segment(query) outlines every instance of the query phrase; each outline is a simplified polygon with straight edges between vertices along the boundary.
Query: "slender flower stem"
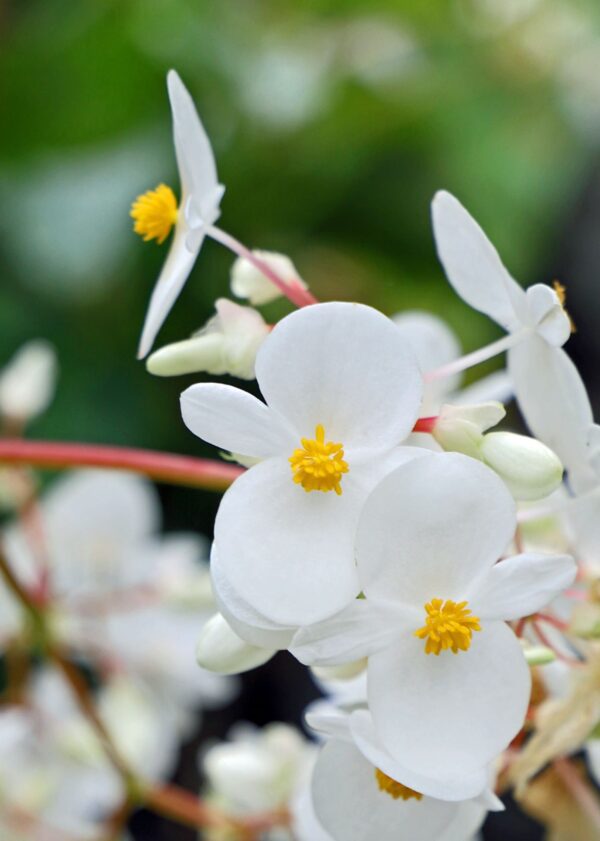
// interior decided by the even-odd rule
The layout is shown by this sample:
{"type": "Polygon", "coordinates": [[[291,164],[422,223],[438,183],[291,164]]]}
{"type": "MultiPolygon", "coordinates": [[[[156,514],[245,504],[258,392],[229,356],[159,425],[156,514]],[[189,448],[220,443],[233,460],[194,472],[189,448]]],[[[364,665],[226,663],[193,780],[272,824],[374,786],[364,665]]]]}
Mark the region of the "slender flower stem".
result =
{"type": "Polygon", "coordinates": [[[25,464],[42,468],[62,470],[77,467],[96,467],[125,470],[141,473],[157,481],[217,491],[224,491],[244,470],[240,467],[215,461],[146,450],[112,446],[57,442],[29,441],[18,439],[0,439],[0,464],[25,464]]]}
{"type": "Polygon", "coordinates": [[[430,417],[419,418],[416,422],[413,428],[413,432],[418,433],[432,433],[435,426],[438,420],[439,416],[428,416],[430,417]]]}
{"type": "Polygon", "coordinates": [[[292,284],[284,280],[264,261],[258,257],[249,249],[232,236],[219,228],[211,225],[207,230],[207,234],[239,256],[244,258],[250,262],[282,292],[291,302],[300,307],[318,303],[317,299],[306,289],[298,283],[292,284]]]}
{"type": "Polygon", "coordinates": [[[475,351],[457,359],[441,367],[425,373],[424,378],[427,383],[456,374],[485,361],[517,345],[531,333],[531,328],[523,328],[523,329],[507,335],[475,351]]]}

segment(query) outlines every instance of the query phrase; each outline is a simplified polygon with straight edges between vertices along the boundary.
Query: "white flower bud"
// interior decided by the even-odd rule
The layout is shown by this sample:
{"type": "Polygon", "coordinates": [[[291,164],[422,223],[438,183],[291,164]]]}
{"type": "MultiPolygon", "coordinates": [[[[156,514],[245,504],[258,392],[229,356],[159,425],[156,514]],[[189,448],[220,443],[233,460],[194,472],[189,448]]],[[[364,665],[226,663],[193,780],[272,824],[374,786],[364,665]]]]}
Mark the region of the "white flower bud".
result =
{"type": "Polygon", "coordinates": [[[432,432],[434,438],[444,450],[462,453],[477,459],[481,459],[480,450],[483,440],[483,432],[499,423],[505,415],[504,407],[499,402],[490,402],[471,406],[460,406],[444,405],[441,410],[432,432]]]}
{"type": "Polygon", "coordinates": [[[190,339],[165,346],[151,355],[146,362],[148,372],[160,376],[172,376],[203,371],[213,375],[227,374],[244,379],[253,379],[256,354],[260,345],[268,334],[270,329],[260,314],[250,307],[244,307],[225,299],[217,299],[215,306],[217,313],[204,327],[190,339]]]}
{"type": "Polygon", "coordinates": [[[265,663],[275,654],[274,650],[266,649],[253,646],[238,637],[221,614],[217,613],[207,621],[202,630],[196,648],[196,658],[199,665],[209,671],[221,674],[236,674],[250,670],[265,663]]]}
{"type": "MultiPolygon", "coordinates": [[[[240,257],[235,260],[231,270],[231,291],[236,297],[246,299],[254,306],[265,304],[274,300],[282,295],[281,291],[256,267],[246,259],[240,257]]],[[[253,254],[269,266],[284,282],[307,289],[307,285],[301,278],[292,262],[287,256],[277,253],[258,250],[253,250],[253,254]]]]}
{"type": "Polygon", "coordinates": [[[57,373],[57,363],[55,351],[49,343],[43,340],[33,340],[23,345],[0,374],[0,413],[6,417],[21,422],[29,420],[42,413],[49,405],[54,395],[57,373]]]}
{"type": "Polygon", "coordinates": [[[502,478],[515,498],[519,500],[535,500],[548,496],[561,484],[563,472],[563,467],[556,454],[545,445],[535,439],[509,432],[497,432],[486,435],[481,445],[480,452],[482,460],[502,478]]]}
{"type": "Polygon", "coordinates": [[[523,646],[523,651],[525,659],[529,666],[541,666],[549,664],[556,660],[556,655],[550,648],[543,646],[531,646],[527,644],[523,646]]]}

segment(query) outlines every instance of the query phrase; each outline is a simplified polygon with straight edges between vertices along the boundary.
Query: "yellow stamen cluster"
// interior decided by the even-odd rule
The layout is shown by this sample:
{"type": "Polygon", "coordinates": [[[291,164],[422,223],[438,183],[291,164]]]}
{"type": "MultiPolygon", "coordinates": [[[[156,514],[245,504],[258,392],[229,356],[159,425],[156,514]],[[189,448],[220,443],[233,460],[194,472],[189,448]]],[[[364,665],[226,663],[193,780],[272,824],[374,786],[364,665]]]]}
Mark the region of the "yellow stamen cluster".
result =
{"type": "Polygon", "coordinates": [[[439,655],[442,650],[450,650],[455,654],[469,649],[473,632],[481,630],[478,617],[472,615],[467,601],[457,602],[435,598],[425,605],[426,616],[425,625],[414,632],[417,637],[426,640],[425,653],[439,655]]]}
{"type": "Polygon", "coordinates": [[[553,288],[559,300],[560,305],[569,319],[572,333],[578,332],[576,326],[570,314],[566,308],[566,287],[557,280],[553,280],[553,288]]]}
{"type": "Polygon", "coordinates": [[[160,244],[166,239],[177,220],[178,211],[176,198],[171,188],[164,184],[159,184],[155,190],[150,190],[136,198],[131,207],[130,215],[134,221],[134,231],[146,241],[154,239],[160,244]]]}
{"type": "Polygon", "coordinates": [[[340,482],[343,474],[348,472],[349,468],[347,463],[343,459],[344,454],[343,445],[339,443],[325,442],[325,433],[323,425],[319,424],[316,428],[314,439],[301,438],[302,449],[296,449],[289,460],[293,474],[293,481],[302,486],[306,492],[321,491],[326,492],[334,490],[336,494],[341,495],[342,491],[340,482]]]}
{"type": "Polygon", "coordinates": [[[396,781],[387,775],[378,768],[375,768],[375,776],[379,789],[389,795],[395,800],[400,799],[406,801],[410,799],[415,799],[418,801],[422,800],[423,794],[412,789],[396,781]]]}

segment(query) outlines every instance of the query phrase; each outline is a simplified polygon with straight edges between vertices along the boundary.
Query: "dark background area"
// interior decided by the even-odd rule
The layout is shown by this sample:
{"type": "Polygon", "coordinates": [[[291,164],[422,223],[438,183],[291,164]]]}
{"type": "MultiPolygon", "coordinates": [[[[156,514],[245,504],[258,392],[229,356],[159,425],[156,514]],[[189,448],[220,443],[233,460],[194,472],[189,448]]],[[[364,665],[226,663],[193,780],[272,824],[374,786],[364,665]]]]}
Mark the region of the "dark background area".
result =
{"type": "MultiPolygon", "coordinates": [[[[0,7],[0,195],[3,211],[0,217],[0,359],[7,360],[25,339],[44,336],[57,347],[61,369],[57,398],[29,432],[33,437],[124,444],[198,455],[212,454],[182,426],[178,394],[199,377],[152,378],[134,356],[147,301],[166,251],[133,235],[128,212],[133,197],[163,181],[178,189],[165,84],[165,71],[174,66],[190,89],[214,145],[221,180],[226,186],[221,225],[248,245],[288,253],[318,298],[361,300],[390,313],[418,307],[443,315],[458,334],[466,352],[498,336],[495,327],[456,298],[436,262],[429,223],[429,201],[438,187],[454,191],[486,229],[513,273],[524,284],[558,278],[567,287],[568,305],[579,331],[568,345],[594,396],[598,391],[600,227],[600,8],[597,2],[545,0],[317,0],[302,4],[289,0],[77,0],[6,0],[0,7]]],[[[200,739],[224,735],[236,719],[300,721],[303,706],[318,692],[303,669],[285,654],[243,678],[244,692],[230,708],[206,715],[201,736],[183,752],[177,779],[188,787],[197,788],[196,751],[200,739]]],[[[162,331],[157,346],[186,337],[212,315],[214,298],[228,294],[229,253],[208,241],[182,295],[162,331]]],[[[161,487],[167,530],[194,529],[210,536],[218,498],[208,493],[161,487]]],[[[485,840],[541,838],[533,823],[511,810],[488,821],[485,840]]],[[[187,839],[194,834],[141,813],[132,822],[136,839],[187,839]]],[[[279,318],[289,307],[280,301],[265,308],[266,318],[279,318]]],[[[476,371],[477,377],[500,363],[497,359],[476,371]]]]}

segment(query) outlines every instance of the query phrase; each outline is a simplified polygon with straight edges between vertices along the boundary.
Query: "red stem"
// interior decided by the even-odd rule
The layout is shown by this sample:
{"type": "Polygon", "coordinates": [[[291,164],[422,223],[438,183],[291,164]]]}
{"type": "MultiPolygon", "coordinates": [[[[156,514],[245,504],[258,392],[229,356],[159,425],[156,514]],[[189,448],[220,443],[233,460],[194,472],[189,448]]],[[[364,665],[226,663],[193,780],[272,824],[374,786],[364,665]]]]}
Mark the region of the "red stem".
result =
{"type": "Polygon", "coordinates": [[[224,490],[244,471],[239,466],[203,459],[146,450],[122,447],[90,444],[0,439],[0,463],[25,464],[50,469],[64,469],[80,467],[96,467],[125,470],[141,473],[157,481],[218,491],[224,490]]]}
{"type": "Polygon", "coordinates": [[[438,420],[438,416],[431,416],[418,419],[413,429],[413,432],[432,433],[435,426],[438,420]]]}

